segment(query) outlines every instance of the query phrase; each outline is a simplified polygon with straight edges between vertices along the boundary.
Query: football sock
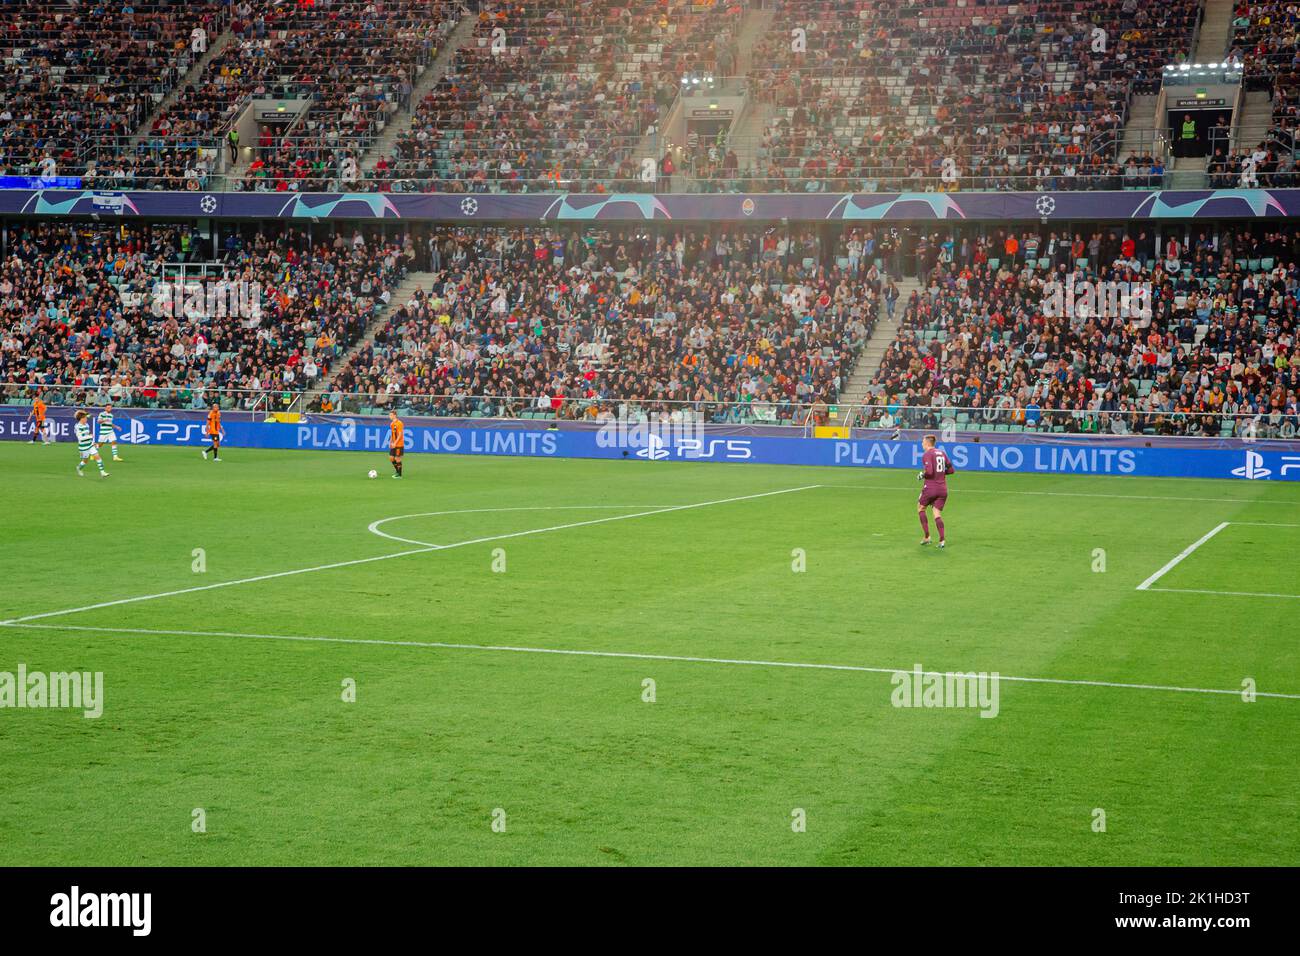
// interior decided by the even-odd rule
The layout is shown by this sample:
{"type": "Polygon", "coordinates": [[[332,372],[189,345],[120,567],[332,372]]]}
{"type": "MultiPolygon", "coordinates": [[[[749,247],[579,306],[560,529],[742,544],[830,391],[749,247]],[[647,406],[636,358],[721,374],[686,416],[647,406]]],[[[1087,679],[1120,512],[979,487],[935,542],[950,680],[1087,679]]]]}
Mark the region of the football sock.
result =
{"type": "Polygon", "coordinates": [[[938,533],[940,542],[945,540],[945,531],[944,524],[941,517],[935,517],[935,523],[938,533]]]}
{"type": "Polygon", "coordinates": [[[930,533],[928,517],[926,513],[923,511],[919,513],[920,523],[923,529],[924,535],[927,539],[930,537],[930,533]]]}

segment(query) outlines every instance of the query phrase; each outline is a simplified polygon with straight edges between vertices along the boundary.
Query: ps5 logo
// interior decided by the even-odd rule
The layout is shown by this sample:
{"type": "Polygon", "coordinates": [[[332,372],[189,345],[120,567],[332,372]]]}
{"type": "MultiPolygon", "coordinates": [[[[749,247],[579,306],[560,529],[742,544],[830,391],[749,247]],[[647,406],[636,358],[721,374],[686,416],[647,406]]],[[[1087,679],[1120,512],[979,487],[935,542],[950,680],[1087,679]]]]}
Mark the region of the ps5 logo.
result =
{"type": "MultiPolygon", "coordinates": [[[[143,444],[153,441],[177,444],[191,444],[195,439],[195,435],[201,441],[206,439],[206,429],[203,423],[192,423],[182,424],[170,422],[158,422],[151,431],[140,419],[130,419],[129,429],[120,437],[122,442],[128,444],[143,444]]],[[[220,437],[224,441],[225,431],[223,426],[220,437]]]]}
{"type": "Polygon", "coordinates": [[[1245,478],[1249,480],[1266,479],[1271,475],[1271,470],[1263,466],[1263,457],[1260,453],[1253,451],[1247,451],[1244,465],[1231,471],[1232,475],[1245,478]]]}
{"type": "MultiPolygon", "coordinates": [[[[751,459],[752,453],[749,440],[744,439],[716,439],[708,440],[686,437],[679,437],[672,447],[676,453],[676,457],[695,460],[718,459],[737,461],[751,459]]],[[[646,447],[636,451],[637,457],[653,460],[662,460],[668,458],[672,453],[668,444],[664,439],[652,433],[648,437],[646,447]]]]}
{"type": "Polygon", "coordinates": [[[718,457],[728,460],[746,460],[753,457],[749,441],[744,439],[713,439],[706,442],[700,439],[690,438],[682,438],[678,444],[678,456],[692,459],[711,459],[718,457]]]}
{"type": "MultiPolygon", "coordinates": [[[[156,439],[161,442],[166,438],[177,444],[189,444],[196,433],[201,441],[205,439],[206,433],[206,425],[199,423],[190,423],[185,425],[182,431],[181,424],[164,422],[158,425],[156,431],[156,439]]],[[[221,428],[219,437],[224,441],[225,437],[225,429],[221,428]]]]}

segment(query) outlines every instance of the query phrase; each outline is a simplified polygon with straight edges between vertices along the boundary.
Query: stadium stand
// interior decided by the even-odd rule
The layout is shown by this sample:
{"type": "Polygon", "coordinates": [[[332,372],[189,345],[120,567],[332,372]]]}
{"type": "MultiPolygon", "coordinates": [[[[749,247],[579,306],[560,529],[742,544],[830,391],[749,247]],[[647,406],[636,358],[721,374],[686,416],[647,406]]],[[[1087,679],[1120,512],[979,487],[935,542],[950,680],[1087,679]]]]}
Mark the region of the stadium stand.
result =
{"type": "Polygon", "coordinates": [[[96,182],[124,188],[207,189],[231,126],[250,98],[312,99],[312,108],[287,133],[261,138],[229,163],[234,173],[228,188],[267,191],[329,189],[360,176],[360,159],[396,111],[407,106],[417,68],[429,62],[458,15],[455,6],[442,0],[388,0],[382,3],[347,0],[253,3],[246,0],[235,7],[230,27],[235,39],[210,61],[195,84],[184,89],[169,106],[154,117],[136,149],[101,170],[96,182]]]}
{"type": "Polygon", "coordinates": [[[627,402],[662,410],[686,402],[716,421],[803,421],[810,406],[840,402],[854,373],[871,381],[865,416],[877,426],[938,424],[938,407],[952,407],[974,427],[1226,435],[1255,415],[1263,434],[1300,414],[1300,344],[1296,337],[1300,240],[1283,232],[1238,228],[1156,246],[1153,233],[1107,228],[1072,236],[1045,229],[923,233],[904,241],[890,232],[856,228],[829,240],[814,229],[734,232],[675,229],[654,236],[597,230],[559,231],[539,227],[439,229],[427,239],[340,232],[312,242],[300,231],[255,229],[228,235],[217,255],[177,226],[107,227],[61,223],[30,226],[13,243],[0,271],[0,378],[14,401],[37,385],[163,405],[195,405],[214,388],[243,406],[276,392],[308,393],[312,407],[374,412],[395,405],[421,413],[592,418],[627,402]],[[256,320],[157,315],[149,296],[159,278],[177,281],[181,262],[189,279],[260,282],[264,310],[256,320]],[[1045,306],[1045,282],[1075,280],[1145,283],[1153,290],[1150,316],[1057,314],[1045,306]],[[903,321],[878,368],[856,369],[863,345],[899,295],[893,279],[915,272],[919,290],[898,304],[903,321]],[[391,303],[391,289],[418,268],[431,282],[391,303]]]}
{"type": "Polygon", "coordinates": [[[0,107],[0,173],[43,177],[82,176],[104,160],[126,163],[132,152],[128,142],[137,128],[182,77],[195,56],[192,37],[197,29],[207,36],[221,24],[225,5],[217,0],[199,0],[185,4],[124,0],[104,0],[100,2],[13,0],[4,4],[0,35],[0,80],[6,93],[0,107]]]}
{"type": "MultiPolygon", "coordinates": [[[[96,188],[297,190],[502,191],[640,189],[640,161],[659,157],[654,136],[685,75],[726,75],[742,60],[736,45],[745,4],[668,0],[646,5],[583,6],[559,0],[483,0],[469,7],[452,0],[204,0],[192,4],[13,0],[0,41],[9,98],[0,110],[0,172],[25,175],[82,175],[96,188]],[[312,110],[286,133],[262,137],[222,169],[222,151],[231,123],[254,96],[313,99],[312,110]],[[462,15],[478,18],[471,43],[456,52],[451,73],[416,104],[410,101],[418,71],[434,58],[462,15]],[[191,41],[195,29],[208,41],[227,29],[232,38],[190,84],[177,86],[202,49],[191,41]],[[410,110],[412,122],[386,155],[367,157],[394,114],[410,110]],[[93,65],[86,56],[86,36],[102,49],[93,65]]],[[[771,25],[747,54],[744,84],[772,115],[754,143],[701,144],[687,158],[685,189],[758,191],[1149,188],[1161,184],[1166,158],[1156,149],[1120,152],[1132,95],[1156,89],[1162,65],[1187,58],[1203,9],[1202,0],[1180,0],[1151,9],[1133,0],[1100,0],[1083,11],[1064,0],[1017,4],[921,0],[897,9],[865,0],[782,0],[771,25]],[[792,44],[792,31],[801,31],[807,47],[792,44]]],[[[1245,156],[1263,187],[1294,184],[1298,64],[1293,4],[1239,4],[1233,20],[1233,48],[1251,88],[1271,92],[1275,124],[1266,141],[1222,150],[1208,166],[1214,185],[1239,185],[1245,156]]]]}
{"type": "Polygon", "coordinates": [[[883,278],[877,270],[824,270],[813,233],[782,240],[772,231],[762,235],[680,233],[665,237],[562,234],[526,229],[443,233],[434,238],[437,285],[398,305],[373,344],[357,355],[334,383],[333,406],[352,393],[366,394],[375,408],[390,405],[398,394],[404,407],[451,413],[533,414],[536,401],[567,400],[566,417],[595,416],[620,401],[702,403],[733,402],[763,406],[763,411],[717,410],[719,420],[765,414],[784,421],[795,417],[795,405],[834,400],[853,367],[857,351],[874,326],[883,278]]]}
{"type": "Polygon", "coordinates": [[[1209,164],[1211,184],[1217,188],[1251,187],[1274,188],[1294,188],[1300,184],[1295,155],[1300,133],[1300,8],[1290,3],[1242,3],[1235,6],[1232,24],[1232,56],[1243,64],[1246,89],[1266,92],[1271,100],[1271,123],[1266,135],[1259,140],[1239,143],[1236,150],[1218,149],[1209,164]]]}
{"type": "Polygon", "coordinates": [[[775,115],[755,153],[755,162],[737,185],[748,191],[879,191],[939,189],[1059,189],[1144,187],[1146,178],[1160,177],[1159,156],[1120,157],[1117,150],[1132,94],[1157,89],[1161,66],[1188,53],[1201,10],[1200,0],[1177,0],[1154,9],[1131,0],[1112,0],[1088,5],[1086,14],[1076,3],[970,4],[941,0],[894,7],[858,0],[789,0],[778,7],[777,19],[755,55],[754,82],[760,96],[774,105],[775,115]],[[1094,30],[1106,27],[1106,53],[1094,50],[1094,30]],[[792,30],[806,34],[806,52],[793,51],[792,30]]]}
{"type": "Polygon", "coordinates": [[[398,140],[391,156],[382,158],[369,181],[375,190],[420,191],[516,191],[564,188],[604,193],[615,179],[625,191],[636,179],[635,153],[643,135],[672,101],[682,74],[713,69],[726,60],[735,33],[736,9],[720,3],[697,4],[679,0],[648,5],[584,5],[558,0],[527,3],[501,2],[483,4],[472,44],[458,51],[454,69],[417,107],[411,129],[398,140]]]}
{"type": "MultiPolygon", "coordinates": [[[[264,230],[229,236],[219,260],[205,259],[198,240],[182,226],[98,226],[63,223],[33,224],[13,238],[0,270],[0,376],[7,397],[29,395],[35,386],[82,401],[107,400],[198,407],[209,390],[247,391],[250,401],[264,392],[311,387],[327,373],[333,361],[357,340],[387,300],[388,290],[403,276],[414,255],[413,246],[341,233],[328,242],[311,244],[304,233],[289,229],[269,237],[264,230]],[[242,314],[226,305],[224,315],[206,308],[189,310],[183,297],[157,295],[159,281],[169,289],[196,282],[206,289],[223,280],[253,290],[259,305],[242,314]]],[[[231,393],[222,399],[232,406],[244,399],[231,393]]]]}
{"type": "Polygon", "coordinates": [[[1300,246],[1293,234],[1228,232],[1218,246],[1204,233],[1187,249],[1175,243],[1158,251],[1145,233],[1133,238],[1113,230],[1086,243],[1004,233],[946,250],[937,245],[925,262],[926,289],[907,303],[904,322],[873,379],[878,403],[891,409],[875,412],[875,421],[893,424],[902,406],[956,406],[958,427],[1133,432],[1232,435],[1235,421],[1218,415],[1260,415],[1259,435],[1275,434],[1285,417],[1294,422],[1300,407],[1300,343],[1296,336],[1300,246]],[[1055,314],[1043,307],[1045,277],[1055,274],[1062,283],[1072,271],[1081,282],[1147,283],[1154,291],[1149,317],[1133,309],[1118,315],[1055,314]],[[1043,255],[1026,254],[1032,243],[1043,255]]]}

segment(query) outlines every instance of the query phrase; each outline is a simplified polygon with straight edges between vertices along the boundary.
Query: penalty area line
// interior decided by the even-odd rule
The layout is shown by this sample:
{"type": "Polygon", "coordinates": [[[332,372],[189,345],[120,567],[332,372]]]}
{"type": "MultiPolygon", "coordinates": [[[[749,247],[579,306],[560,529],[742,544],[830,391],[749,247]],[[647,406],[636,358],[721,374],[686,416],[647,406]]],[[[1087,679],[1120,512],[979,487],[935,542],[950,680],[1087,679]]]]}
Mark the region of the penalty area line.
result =
{"type": "Polygon", "coordinates": [[[1230,522],[1222,522],[1186,548],[1157,571],[1137,586],[1136,590],[1141,591],[1149,590],[1152,585],[1194,552],[1198,548],[1224,529],[1229,526],[1230,522]]]}
{"type": "MultiPolygon", "coordinates": [[[[217,637],[252,640],[279,641],[510,653],[634,660],[882,674],[915,673],[914,668],[891,668],[856,665],[727,658],[662,654],[444,642],[231,632],[133,628],[102,626],[0,622],[0,626],[18,629],[48,630],[121,635],[192,637],[217,637]]],[[[1242,690],[1075,679],[999,675],[999,680],[1018,683],[1188,693],[1194,694],[1240,696],[1242,690]]],[[[1300,694],[1258,691],[1254,696],[1279,699],[1300,700],[1300,694]]],[[[922,676],[945,676],[945,672],[923,671],[922,676]]]]}
{"type": "Polygon", "coordinates": [[[816,484],[755,494],[659,508],[628,514],[617,515],[523,531],[483,537],[442,545],[433,545],[387,554],[259,575],[251,577],[102,602],[85,606],[22,616],[0,621],[0,625],[9,625],[135,603],[333,569],[354,566],[397,558],[528,536],[661,514],[665,514],[717,505],[746,501],[816,489],[822,486],[816,484]]]}
{"type": "Polygon", "coordinates": [[[1251,592],[1220,590],[1180,588],[1149,587],[1145,590],[1152,592],[1195,594],[1219,596],[1227,596],[1280,599],[1300,599],[1300,595],[1296,594],[1265,592],[1251,592]]]}

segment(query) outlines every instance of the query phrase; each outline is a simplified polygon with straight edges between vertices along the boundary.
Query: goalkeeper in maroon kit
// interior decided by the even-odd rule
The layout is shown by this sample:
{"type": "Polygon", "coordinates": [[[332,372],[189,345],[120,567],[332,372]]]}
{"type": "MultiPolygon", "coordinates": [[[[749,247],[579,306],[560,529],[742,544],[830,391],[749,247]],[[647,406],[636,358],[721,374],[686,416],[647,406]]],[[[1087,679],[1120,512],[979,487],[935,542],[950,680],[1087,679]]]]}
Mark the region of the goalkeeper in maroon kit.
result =
{"type": "Polygon", "coordinates": [[[918,499],[918,516],[925,536],[920,544],[924,546],[930,544],[930,530],[926,512],[927,507],[931,507],[939,538],[938,547],[945,548],[945,527],[941,516],[948,495],[946,482],[947,478],[954,470],[950,459],[944,451],[936,448],[936,440],[931,434],[923,437],[923,468],[917,478],[925,483],[918,499]]]}

